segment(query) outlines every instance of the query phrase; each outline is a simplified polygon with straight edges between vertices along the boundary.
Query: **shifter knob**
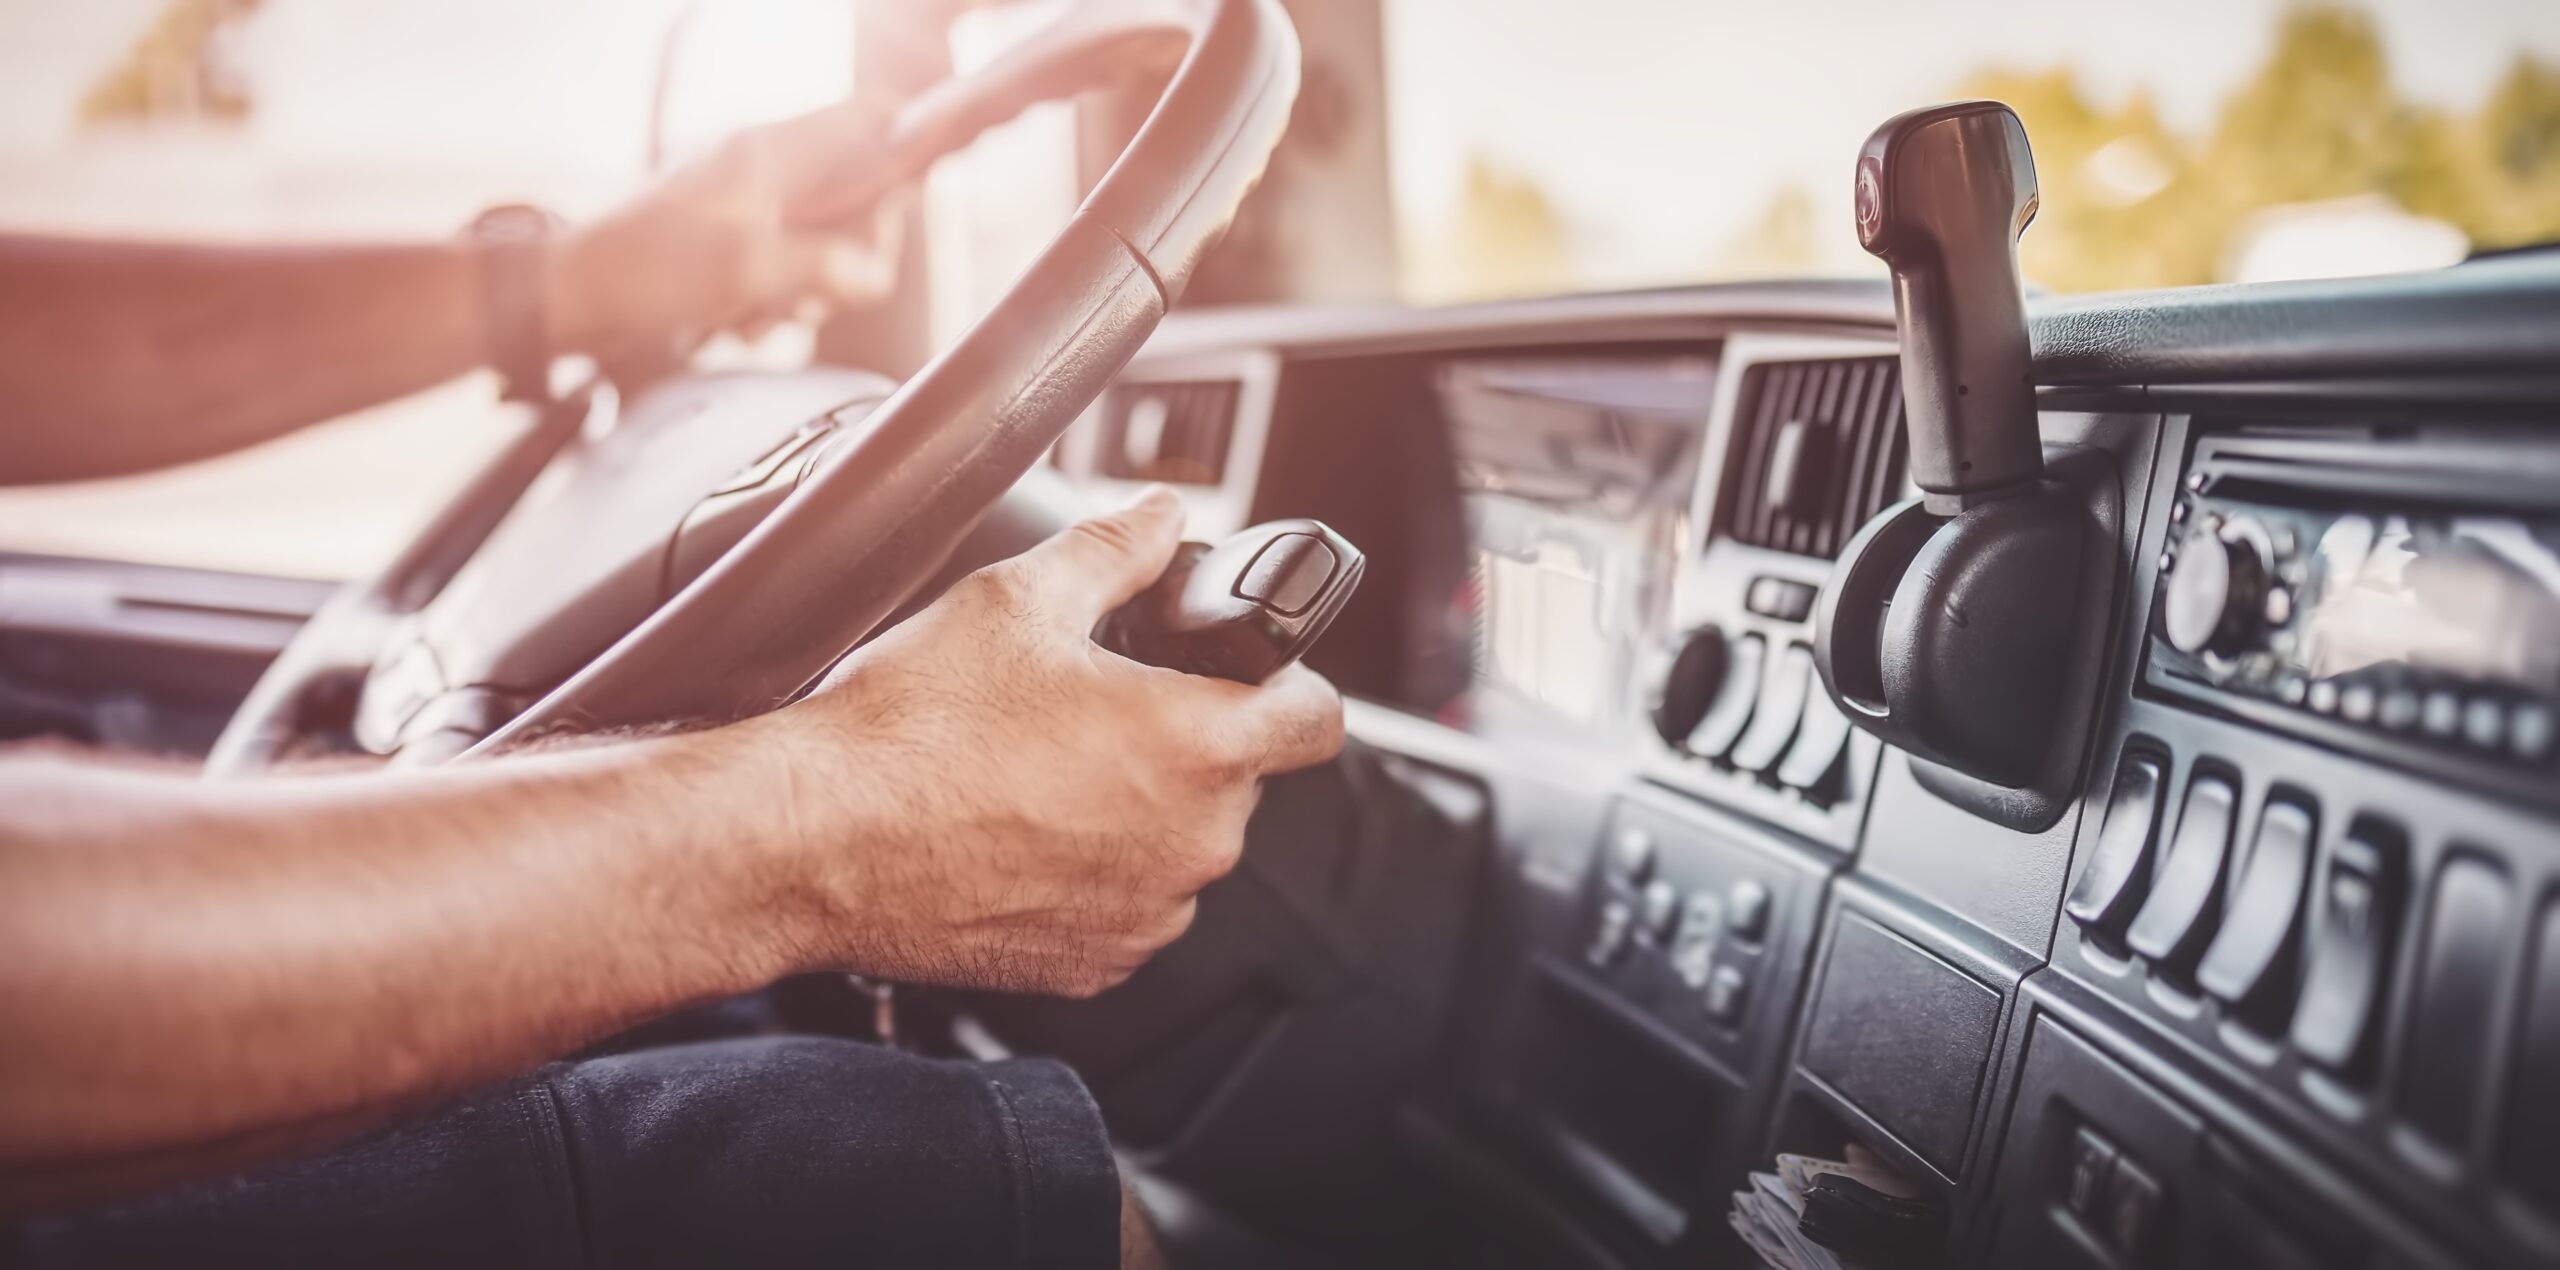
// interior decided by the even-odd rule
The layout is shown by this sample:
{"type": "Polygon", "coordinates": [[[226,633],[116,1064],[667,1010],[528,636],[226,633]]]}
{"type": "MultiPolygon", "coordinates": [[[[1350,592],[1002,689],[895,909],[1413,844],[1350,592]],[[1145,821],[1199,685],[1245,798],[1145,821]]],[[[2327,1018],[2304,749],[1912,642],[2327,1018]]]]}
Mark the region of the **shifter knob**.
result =
{"type": "Polygon", "coordinates": [[[1214,546],[1186,541],[1156,583],[1104,618],[1095,633],[1096,642],[1131,659],[1188,673],[1257,684],[1302,655],[1320,637],[1356,589],[1365,567],[1364,553],[1320,520],[1296,519],[1269,522],[1243,530],[1214,546]]]}
{"type": "Polygon", "coordinates": [[[2036,417],[2016,241],[2038,208],[2032,158],[2021,122],[2004,104],[1984,101],[1925,108],[1889,119],[1867,142],[1856,169],[1856,228],[1862,246],[1890,265],[1898,319],[1911,477],[1926,495],[1877,515],[1843,550],[1816,603],[1815,659],[1826,688],[1854,723],[1904,750],[1919,781],[1941,797],[2018,831],[2048,829],[2074,798],[2115,585],[2118,508],[2114,462],[2100,451],[2062,449],[2048,470],[2036,417]]]}
{"type": "Polygon", "coordinates": [[[2029,378],[2029,347],[2015,245],[2039,206],[2033,160],[2023,125],[2007,105],[1992,101],[1970,101],[1914,110],[1888,120],[1867,141],[1856,168],[1855,215],[1861,245],[1890,266],[1899,327],[1912,478],[1942,515],[1989,496],[2012,492],[2041,475],[2042,461],[2029,378]]]}

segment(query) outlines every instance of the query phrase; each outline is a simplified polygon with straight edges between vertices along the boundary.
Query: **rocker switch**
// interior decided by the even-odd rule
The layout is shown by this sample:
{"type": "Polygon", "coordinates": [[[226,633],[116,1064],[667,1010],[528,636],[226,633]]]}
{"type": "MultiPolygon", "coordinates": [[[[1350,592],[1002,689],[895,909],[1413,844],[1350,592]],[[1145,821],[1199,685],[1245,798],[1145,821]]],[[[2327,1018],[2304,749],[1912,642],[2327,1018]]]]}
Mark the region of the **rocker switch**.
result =
{"type": "Polygon", "coordinates": [[[2316,887],[2309,939],[2305,985],[2290,1028],[2290,1045],[2307,1060],[2340,1073],[2354,1073],[2368,1054],[2382,986],[2389,973],[2392,935],[2400,922],[2402,857],[2399,843],[2374,829],[2359,825],[2337,844],[2316,887]]]}
{"type": "Polygon", "coordinates": [[[2118,772],[2105,819],[2089,859],[2066,903],[2066,913],[2085,930],[2111,940],[2119,939],[2149,890],[2164,773],[2163,760],[2148,754],[2128,755],[2118,772]]]}
{"type": "Polygon", "coordinates": [[[2228,779],[2205,775],[2192,782],[2159,874],[2149,897],[2136,916],[2127,936],[2129,947],[2161,968],[2180,975],[2188,970],[2216,927],[2224,866],[2232,834],[2237,796],[2228,779]]]}
{"type": "Polygon", "coordinates": [[[2198,983],[2208,993],[2245,1015],[2262,1016],[2267,1008],[2279,1005],[2288,989],[2314,839],[2314,818],[2309,810],[2293,801],[2269,800],[2261,817],[2255,840],[2240,871],[2226,921],[2196,971],[2198,983]]]}

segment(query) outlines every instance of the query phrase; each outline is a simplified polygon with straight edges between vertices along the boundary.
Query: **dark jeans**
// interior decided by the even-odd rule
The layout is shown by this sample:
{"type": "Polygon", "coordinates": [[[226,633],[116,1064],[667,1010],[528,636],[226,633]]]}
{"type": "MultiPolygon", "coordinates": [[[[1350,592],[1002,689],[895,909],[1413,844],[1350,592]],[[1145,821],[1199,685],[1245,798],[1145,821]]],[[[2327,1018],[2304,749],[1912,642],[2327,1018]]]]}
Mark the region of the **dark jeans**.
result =
{"type": "Polygon", "coordinates": [[[37,1268],[153,1266],[643,1268],[648,1267],[1116,1267],[1120,1184],[1098,1109],[1064,1066],[1037,1060],[984,1064],[933,1061],[848,1041],[785,1037],[685,1045],[560,1064],[329,1152],[95,1213],[33,1221],[0,1238],[0,1264],[37,1268]]]}

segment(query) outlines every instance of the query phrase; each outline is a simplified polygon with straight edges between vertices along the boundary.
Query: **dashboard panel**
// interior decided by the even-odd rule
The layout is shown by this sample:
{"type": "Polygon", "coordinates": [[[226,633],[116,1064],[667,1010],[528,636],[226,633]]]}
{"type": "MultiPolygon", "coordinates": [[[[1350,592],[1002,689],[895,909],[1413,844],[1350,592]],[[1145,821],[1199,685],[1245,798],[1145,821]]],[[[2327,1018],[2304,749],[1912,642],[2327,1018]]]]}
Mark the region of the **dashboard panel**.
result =
{"type": "Polygon", "coordinates": [[[2559,1102],[2544,1088],[2560,1065],[2560,764],[2552,726],[2560,263],[2493,261],[2420,278],[2041,302],[2031,306],[2047,455],[2080,455],[2107,499],[2108,614],[2083,758],[2055,815],[1987,820],[1904,755],[1849,725],[1811,668],[1812,602],[1848,532],[1906,496],[1890,305],[1880,287],[1782,284],[1523,302],[1430,313],[1286,310],[1177,317],[1135,373],[1226,355],[1263,359],[1274,380],[1252,515],[1323,515],[1364,543],[1379,568],[1353,636],[1396,651],[1323,665],[1350,692],[1360,742],[1482,784],[1491,829],[1482,891],[1461,901],[1473,914],[1436,1063],[1395,1097],[1395,1154],[1475,1235],[1423,1259],[1452,1265],[1750,1265],[1726,1220],[1731,1195],[1782,1153],[1881,1160],[1935,1217],[1903,1252],[1919,1262],[1997,1265],[2547,1265],[2560,1258],[2559,1102]],[[2381,335],[2417,318],[2474,333],[2458,353],[2443,329],[2396,350],[2381,335]]]}

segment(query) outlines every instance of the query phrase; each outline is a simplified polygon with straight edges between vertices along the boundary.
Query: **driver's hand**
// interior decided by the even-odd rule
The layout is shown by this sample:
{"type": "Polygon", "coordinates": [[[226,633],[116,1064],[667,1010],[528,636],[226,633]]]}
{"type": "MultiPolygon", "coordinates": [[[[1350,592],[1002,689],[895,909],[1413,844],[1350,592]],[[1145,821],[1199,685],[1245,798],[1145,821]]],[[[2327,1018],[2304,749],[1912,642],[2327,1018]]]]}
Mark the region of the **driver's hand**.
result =
{"type": "Polygon", "coordinates": [[[663,361],[720,329],[753,329],[818,305],[871,303],[895,288],[907,190],[841,218],[815,225],[805,213],[876,155],[892,111],[886,104],[858,96],[815,112],[740,132],[709,153],[676,168],[633,201],[561,235],[547,265],[546,310],[554,349],[590,353],[607,364],[663,361]]]}
{"type": "Polygon", "coordinates": [[[1295,664],[1258,688],[1129,662],[1088,638],[1099,618],[1156,579],[1179,543],[1180,503],[1160,488],[1125,509],[1078,524],[1019,557],[972,574],[932,606],[850,657],[817,694],[763,719],[794,779],[789,838],[819,915],[808,961],[898,980],[1084,996],[1118,983],[1189,925],[1197,892],[1236,864],[1261,777],[1326,761],[1343,743],[1341,701],[1323,678],[1295,664]]]}

